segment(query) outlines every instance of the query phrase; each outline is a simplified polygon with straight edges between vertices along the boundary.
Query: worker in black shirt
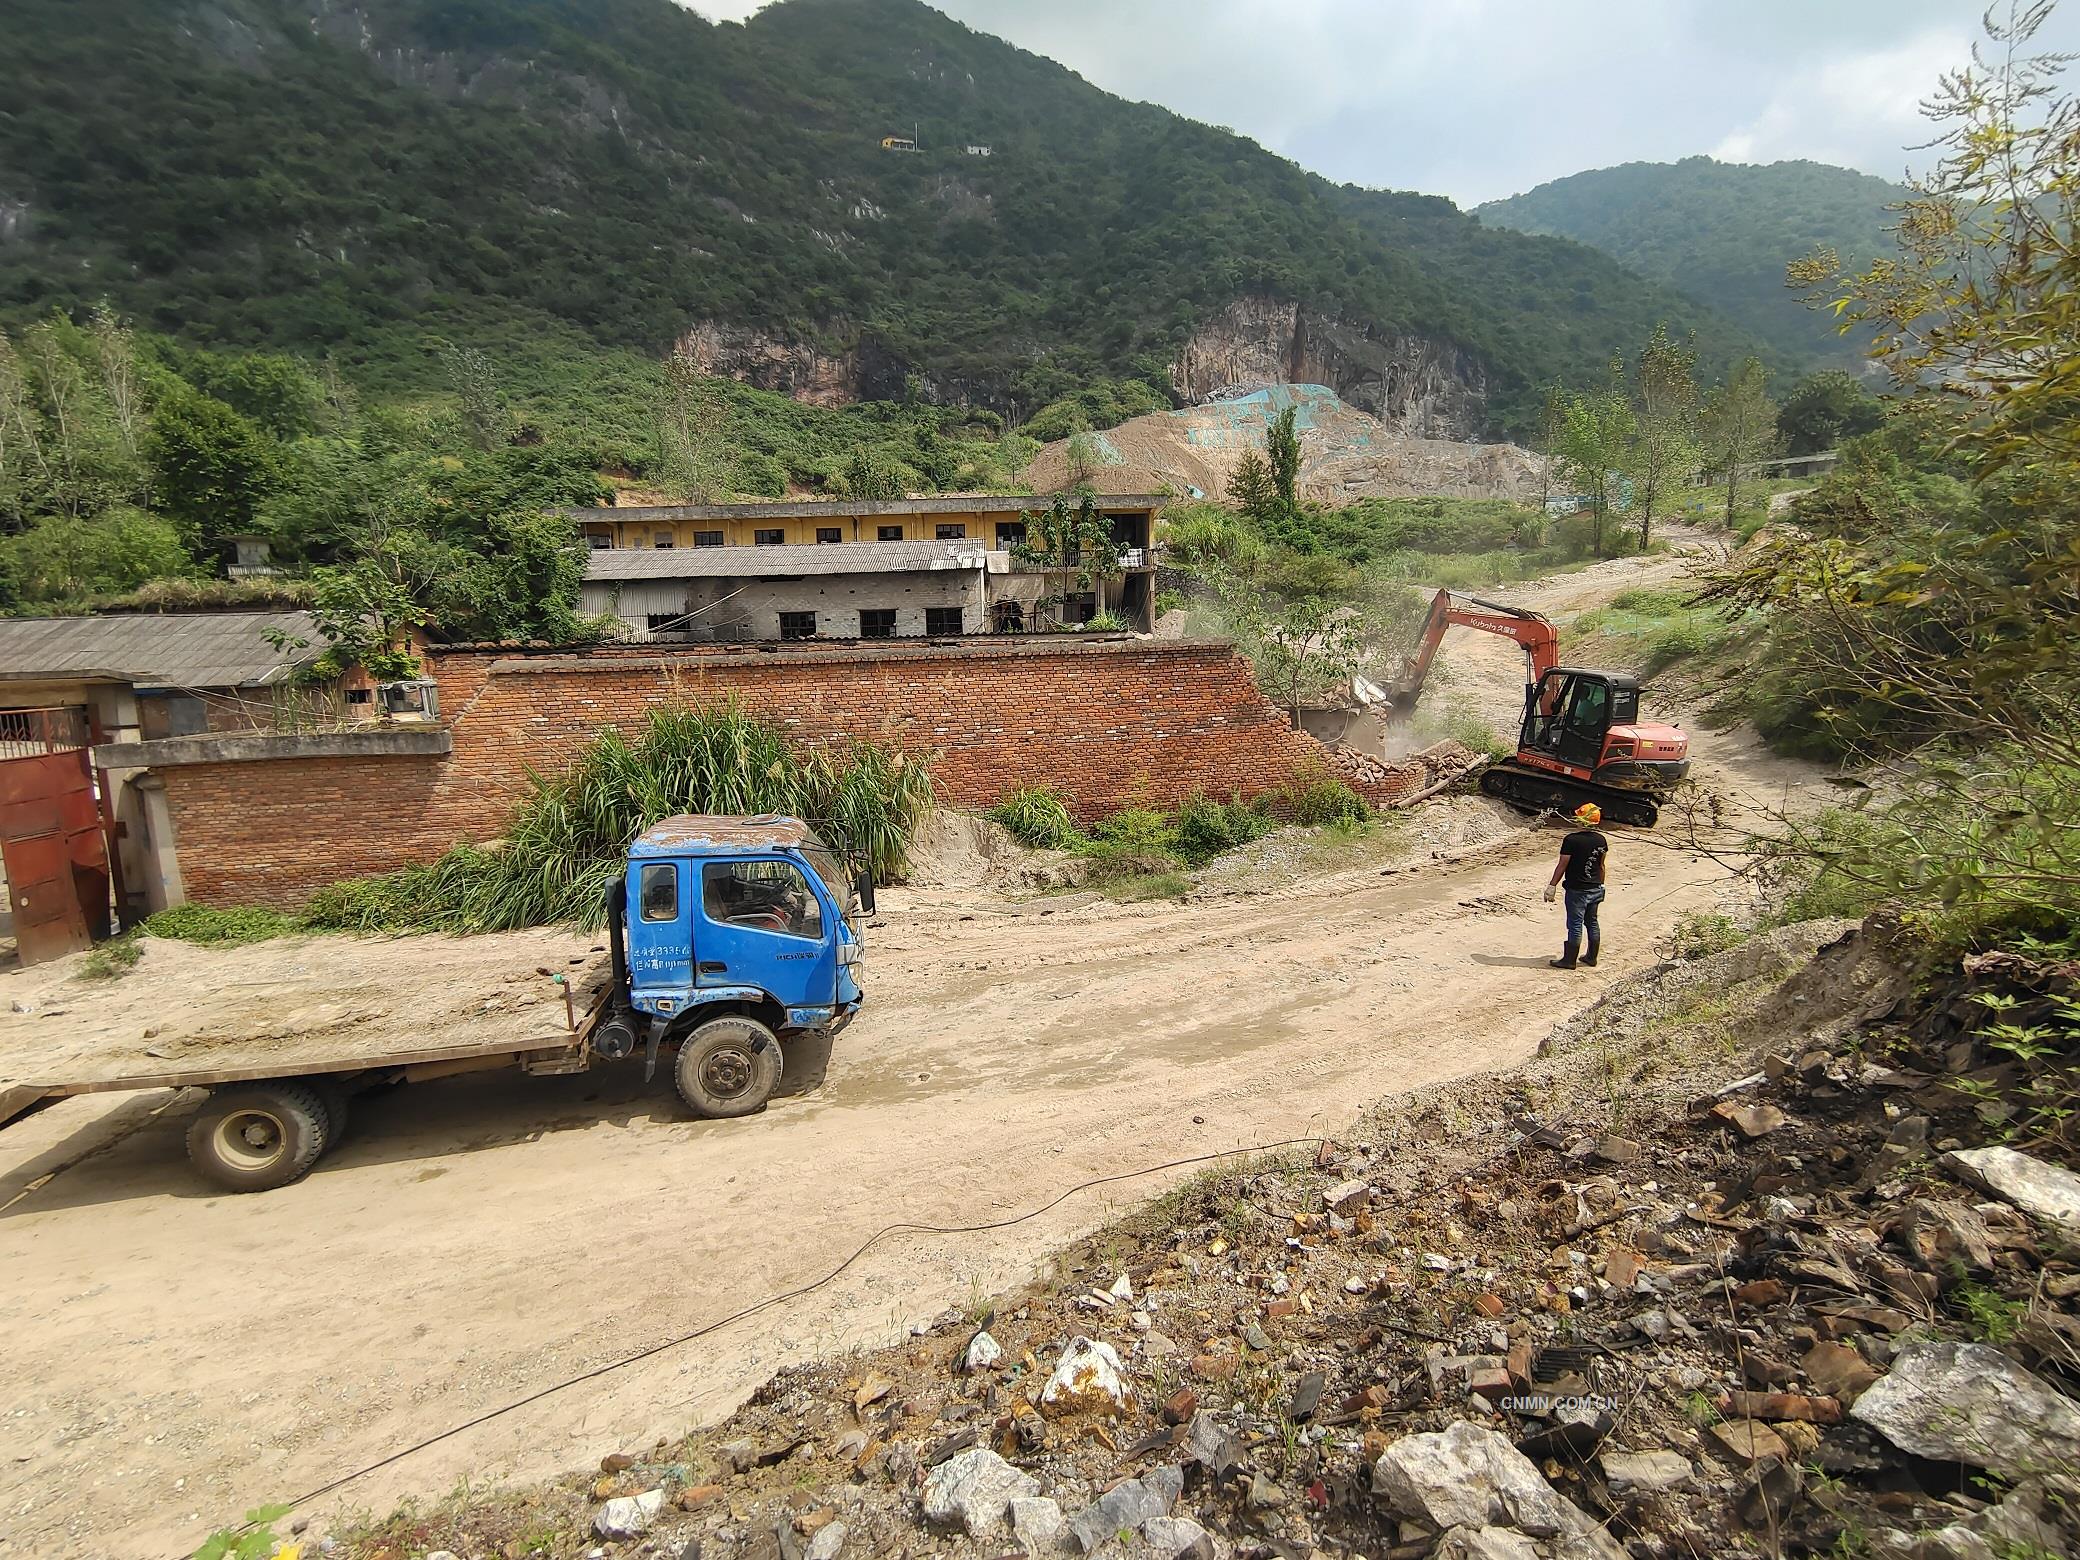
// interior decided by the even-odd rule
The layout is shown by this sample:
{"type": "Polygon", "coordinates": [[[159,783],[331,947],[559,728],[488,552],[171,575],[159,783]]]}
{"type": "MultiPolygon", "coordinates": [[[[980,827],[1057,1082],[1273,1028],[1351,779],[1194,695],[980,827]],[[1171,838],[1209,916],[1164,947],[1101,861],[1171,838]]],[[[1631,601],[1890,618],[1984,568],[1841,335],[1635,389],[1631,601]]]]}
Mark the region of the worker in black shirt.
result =
{"type": "Polygon", "coordinates": [[[1579,827],[1563,839],[1558,860],[1543,896],[1550,904],[1562,888],[1565,892],[1566,941],[1560,958],[1549,962],[1553,968],[1571,970],[1580,965],[1593,967],[1597,964],[1600,941],[1599,907],[1605,896],[1605,870],[1609,840],[1600,831],[1601,811],[1595,803],[1583,803],[1573,814],[1579,827]],[[1586,931],[1586,951],[1582,952],[1582,939],[1586,931]]]}

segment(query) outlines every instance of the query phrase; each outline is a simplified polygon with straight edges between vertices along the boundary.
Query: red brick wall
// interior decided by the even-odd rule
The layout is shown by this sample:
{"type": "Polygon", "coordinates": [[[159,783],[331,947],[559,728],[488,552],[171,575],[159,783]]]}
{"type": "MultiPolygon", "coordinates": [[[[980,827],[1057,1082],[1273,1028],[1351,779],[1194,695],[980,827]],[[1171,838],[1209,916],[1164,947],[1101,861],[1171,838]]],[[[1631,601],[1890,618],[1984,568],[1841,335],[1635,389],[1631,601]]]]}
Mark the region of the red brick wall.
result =
{"type": "Polygon", "coordinates": [[[1166,806],[1196,791],[1255,793],[1321,767],[1326,753],[1256,692],[1246,666],[1219,643],[1047,642],[838,650],[785,649],[560,655],[471,650],[431,659],[454,749],[448,758],[303,759],[164,767],[187,895],[200,903],[296,905],[324,883],[433,857],[459,838],[494,838],[530,769],[555,774],[606,724],[633,731],[660,702],[710,703],[733,697],[807,744],[862,735],[932,758],[936,794],[954,806],[987,807],[1016,785],[1054,785],[1087,817],[1138,801],[1166,806]]]}

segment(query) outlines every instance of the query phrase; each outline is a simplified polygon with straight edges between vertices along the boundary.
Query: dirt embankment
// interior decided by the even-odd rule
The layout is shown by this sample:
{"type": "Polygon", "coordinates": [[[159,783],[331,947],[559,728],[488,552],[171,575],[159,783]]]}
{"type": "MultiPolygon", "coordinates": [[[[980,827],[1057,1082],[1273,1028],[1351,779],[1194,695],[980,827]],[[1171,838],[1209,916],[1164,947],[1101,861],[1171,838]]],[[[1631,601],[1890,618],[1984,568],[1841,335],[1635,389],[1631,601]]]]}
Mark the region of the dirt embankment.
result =
{"type": "MultiPolygon", "coordinates": [[[[1324,386],[1279,384],[1236,399],[1143,416],[1088,437],[1099,463],[1086,479],[1100,489],[1115,492],[1169,490],[1190,497],[1222,495],[1243,452],[1262,449],[1267,422],[1288,406],[1297,408],[1303,457],[1298,485],[1304,497],[1332,504],[1368,497],[1445,496],[1535,498],[1539,487],[1536,457],[1518,446],[1417,438],[1395,432],[1376,417],[1346,403],[1324,386]]],[[[1067,439],[1044,446],[1023,475],[1037,493],[1060,491],[1084,479],[1071,469],[1067,439]]]]}

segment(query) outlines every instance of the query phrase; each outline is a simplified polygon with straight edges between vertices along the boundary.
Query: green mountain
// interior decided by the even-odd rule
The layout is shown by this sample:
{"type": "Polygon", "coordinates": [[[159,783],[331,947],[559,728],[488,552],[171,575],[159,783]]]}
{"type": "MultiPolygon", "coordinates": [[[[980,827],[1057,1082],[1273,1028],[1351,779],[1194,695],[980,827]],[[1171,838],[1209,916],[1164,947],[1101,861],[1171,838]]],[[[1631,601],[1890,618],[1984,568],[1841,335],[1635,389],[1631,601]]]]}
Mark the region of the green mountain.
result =
{"type": "Polygon", "coordinates": [[[712,369],[812,400],[926,399],[1027,412],[1093,379],[1137,379],[1165,388],[1188,347],[1205,368],[1304,365],[1360,404],[1426,382],[1421,401],[1375,407],[1427,432],[1522,430],[1546,380],[1592,378],[1661,322],[1697,332],[1707,372],[1754,345],[1748,335],[1667,287],[1639,280],[1591,248],[1486,228],[1440,200],[1337,188],[1239,136],[1101,93],[1071,72],[906,0],[782,0],[744,24],[713,25],[665,0],[10,0],[0,85],[0,324],[111,300],[142,327],[201,345],[329,355],[366,389],[388,392],[436,383],[447,343],[534,363],[591,347],[658,355],[682,340],[712,369]]]}
{"type": "Polygon", "coordinates": [[[1709,305],[1772,347],[1780,359],[1797,366],[1842,366],[1862,359],[1859,345],[1838,335],[1831,317],[1808,310],[1784,284],[1785,265],[1817,248],[1832,247],[1848,263],[1865,263],[1894,252],[1889,205],[1905,196],[1903,187],[1853,170],[1802,160],[1761,165],[1729,164],[1698,155],[1672,164],[1635,163],[1577,174],[1475,209],[1483,222],[1522,233],[1556,235],[1594,246],[1639,274],[1709,305]]]}

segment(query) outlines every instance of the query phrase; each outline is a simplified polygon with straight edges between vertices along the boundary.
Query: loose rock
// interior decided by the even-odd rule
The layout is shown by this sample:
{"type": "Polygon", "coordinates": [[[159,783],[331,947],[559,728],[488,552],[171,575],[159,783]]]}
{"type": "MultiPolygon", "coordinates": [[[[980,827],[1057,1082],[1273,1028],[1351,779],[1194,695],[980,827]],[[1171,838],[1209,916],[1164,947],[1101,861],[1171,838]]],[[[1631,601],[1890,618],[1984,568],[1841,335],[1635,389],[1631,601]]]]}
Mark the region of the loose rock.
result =
{"type": "Polygon", "coordinates": [[[647,1532],[664,1503],[664,1493],[660,1487],[632,1497],[620,1497],[607,1501],[595,1515],[593,1525],[595,1532],[602,1538],[619,1540],[637,1537],[647,1532]]]}
{"type": "Polygon", "coordinates": [[[1042,1409],[1055,1416],[1083,1411],[1117,1415],[1132,1403],[1132,1391],[1125,1378],[1117,1352],[1108,1344],[1082,1336],[1072,1339],[1041,1393],[1042,1409]]]}
{"type": "Polygon", "coordinates": [[[923,1508],[926,1520],[936,1526],[956,1528],[972,1537],[983,1537],[1003,1530],[1009,1503],[1014,1497],[1038,1495],[1040,1486],[1033,1477],[1013,1467],[994,1451],[979,1447],[956,1454],[931,1471],[924,1485],[923,1508]]]}
{"type": "Polygon", "coordinates": [[[2080,1407],[1995,1349],[1979,1344],[1921,1343],[1902,1350],[1887,1373],[1859,1397],[1850,1414],[1905,1451],[1918,1455],[1982,1467],[2010,1478],[2080,1460],[2080,1407]]]}
{"type": "Polygon", "coordinates": [[[1689,1485],[1695,1475],[1688,1460],[1673,1451],[1605,1452],[1597,1459],[1613,1495],[1621,1497],[1643,1494],[1657,1494],[1689,1485]]]}
{"type": "Polygon", "coordinates": [[[1940,1162],[1970,1183],[2051,1224],[2071,1240],[2080,1241],[2080,1174],[2006,1147],[1994,1146],[1947,1152],[1940,1162]]]}

